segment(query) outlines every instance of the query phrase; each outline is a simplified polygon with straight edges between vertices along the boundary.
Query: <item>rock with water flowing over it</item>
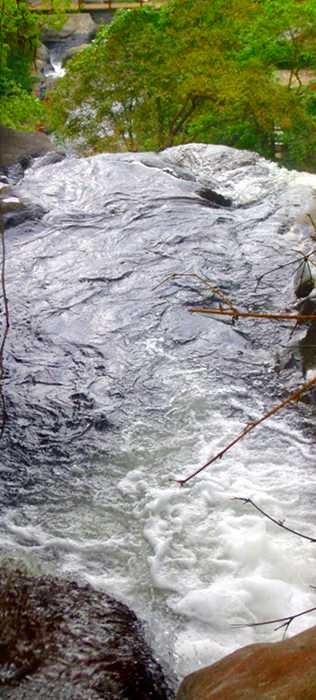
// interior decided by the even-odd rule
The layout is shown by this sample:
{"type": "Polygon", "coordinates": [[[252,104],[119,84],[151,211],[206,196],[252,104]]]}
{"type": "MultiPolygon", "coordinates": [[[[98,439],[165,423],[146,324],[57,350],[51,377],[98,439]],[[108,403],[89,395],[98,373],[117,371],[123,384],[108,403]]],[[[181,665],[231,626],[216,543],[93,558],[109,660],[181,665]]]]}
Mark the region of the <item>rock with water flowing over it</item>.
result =
{"type": "Polygon", "coordinates": [[[144,637],[141,623],[129,608],[116,600],[87,586],[80,586],[74,582],[39,576],[35,577],[16,571],[1,571],[0,583],[0,697],[12,700],[52,699],[57,700],[95,700],[99,698],[111,700],[166,700],[172,697],[159,664],[153,657],[144,637]]]}
{"type": "Polygon", "coordinates": [[[243,647],[213,665],[197,671],[186,677],[182,683],[177,695],[178,700],[316,700],[316,627],[313,627],[289,639],[278,643],[256,644],[243,647]]]}

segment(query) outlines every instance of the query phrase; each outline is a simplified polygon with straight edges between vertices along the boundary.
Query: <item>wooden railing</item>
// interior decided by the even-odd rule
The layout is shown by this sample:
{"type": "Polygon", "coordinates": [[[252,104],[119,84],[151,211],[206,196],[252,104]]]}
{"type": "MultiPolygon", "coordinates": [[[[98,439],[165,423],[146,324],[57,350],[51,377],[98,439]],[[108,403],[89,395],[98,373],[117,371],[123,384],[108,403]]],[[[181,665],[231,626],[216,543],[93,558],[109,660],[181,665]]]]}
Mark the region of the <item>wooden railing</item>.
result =
{"type": "Polygon", "coordinates": [[[94,3],[89,2],[85,2],[85,0],[78,0],[78,9],[80,10],[84,7],[85,9],[94,4],[100,5],[106,9],[116,9],[120,7],[123,7],[128,9],[139,6],[142,7],[146,3],[147,5],[147,0],[132,0],[129,2],[118,2],[114,0],[104,0],[100,2],[94,3]]]}
{"type": "MultiPolygon", "coordinates": [[[[87,12],[95,10],[106,10],[129,9],[134,9],[142,7],[146,5],[149,6],[158,7],[163,4],[163,0],[92,0],[92,2],[87,2],[87,0],[73,0],[71,6],[67,8],[67,12],[87,12]]],[[[52,9],[49,2],[41,2],[41,0],[34,0],[30,2],[31,11],[49,13],[52,9]]]]}

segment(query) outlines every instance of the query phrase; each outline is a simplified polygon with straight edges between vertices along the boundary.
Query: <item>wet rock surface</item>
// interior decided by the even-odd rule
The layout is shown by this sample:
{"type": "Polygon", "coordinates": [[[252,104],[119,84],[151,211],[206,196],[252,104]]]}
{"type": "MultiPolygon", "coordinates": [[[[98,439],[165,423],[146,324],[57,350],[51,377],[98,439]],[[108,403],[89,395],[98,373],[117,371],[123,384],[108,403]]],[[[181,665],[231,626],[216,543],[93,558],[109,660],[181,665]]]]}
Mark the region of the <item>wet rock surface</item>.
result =
{"type": "Polygon", "coordinates": [[[290,639],[277,643],[252,645],[240,649],[211,666],[197,671],[184,679],[177,694],[177,700],[315,700],[316,694],[316,627],[313,627],[290,639]]]}
{"type": "Polygon", "coordinates": [[[60,700],[155,700],[166,700],[174,697],[159,664],[154,658],[145,640],[141,623],[129,608],[107,595],[71,581],[54,579],[49,577],[33,577],[21,572],[2,568],[0,580],[0,697],[12,700],[33,700],[37,698],[60,700]]]}

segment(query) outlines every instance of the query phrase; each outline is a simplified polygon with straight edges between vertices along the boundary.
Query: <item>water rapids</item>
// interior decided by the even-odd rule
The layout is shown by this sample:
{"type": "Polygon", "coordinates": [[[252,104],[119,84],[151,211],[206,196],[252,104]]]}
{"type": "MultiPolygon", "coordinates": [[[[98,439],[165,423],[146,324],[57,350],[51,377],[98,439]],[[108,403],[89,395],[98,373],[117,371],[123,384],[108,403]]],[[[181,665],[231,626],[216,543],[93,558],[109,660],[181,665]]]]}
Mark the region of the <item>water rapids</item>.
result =
{"type": "MultiPolygon", "coordinates": [[[[280,639],[280,633],[267,628],[236,628],[232,625],[279,617],[315,605],[315,546],[283,531],[233,497],[249,497],[268,512],[315,537],[315,408],[312,400],[291,407],[261,427],[183,489],[174,480],[187,475],[304,380],[298,346],[303,330],[289,339],[289,322],[241,321],[232,326],[230,320],[190,314],[190,306],[217,303],[215,296],[195,277],[174,275],[190,273],[206,276],[240,307],[274,311],[293,308],[292,267],[285,267],[265,277],[256,291],[257,276],[299,256],[292,249],[311,249],[310,226],[301,217],[312,205],[316,177],[285,171],[251,153],[218,146],[190,145],[167,150],[162,154],[104,154],[84,159],[72,157],[52,165],[38,159],[16,188],[20,197],[43,210],[43,216],[7,230],[7,291],[10,305],[11,327],[5,355],[4,394],[8,418],[1,448],[0,531],[2,557],[15,556],[32,568],[86,581],[128,603],[148,624],[147,635],[158,656],[181,676],[203,664],[210,663],[241,645],[260,639],[280,639]]],[[[290,629],[292,634],[316,622],[316,615],[299,619],[290,629]]]]}

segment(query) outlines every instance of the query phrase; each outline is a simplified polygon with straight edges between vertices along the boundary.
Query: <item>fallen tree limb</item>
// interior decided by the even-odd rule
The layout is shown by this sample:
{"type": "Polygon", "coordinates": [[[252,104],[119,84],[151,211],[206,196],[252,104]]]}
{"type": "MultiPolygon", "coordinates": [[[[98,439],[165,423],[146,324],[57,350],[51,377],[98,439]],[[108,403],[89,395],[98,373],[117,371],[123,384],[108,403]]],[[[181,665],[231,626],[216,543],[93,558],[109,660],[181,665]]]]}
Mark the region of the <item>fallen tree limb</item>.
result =
{"type": "Polygon", "coordinates": [[[226,309],[203,307],[192,307],[188,310],[192,313],[198,313],[208,315],[213,315],[226,316],[230,317],[234,320],[238,320],[240,318],[259,318],[269,320],[287,320],[303,322],[308,321],[316,321],[316,314],[305,315],[281,313],[276,313],[249,311],[242,311],[238,309],[226,309]]]}
{"type": "Polygon", "coordinates": [[[213,463],[223,457],[229,450],[249,433],[253,431],[258,426],[271,417],[279,412],[285,407],[292,402],[296,402],[307,392],[313,387],[316,386],[316,375],[314,378],[304,383],[303,385],[293,392],[285,399],[279,403],[258,419],[255,421],[251,422],[228,444],[224,448],[218,452],[209,460],[185,479],[175,480],[182,486],[213,463]]]}

